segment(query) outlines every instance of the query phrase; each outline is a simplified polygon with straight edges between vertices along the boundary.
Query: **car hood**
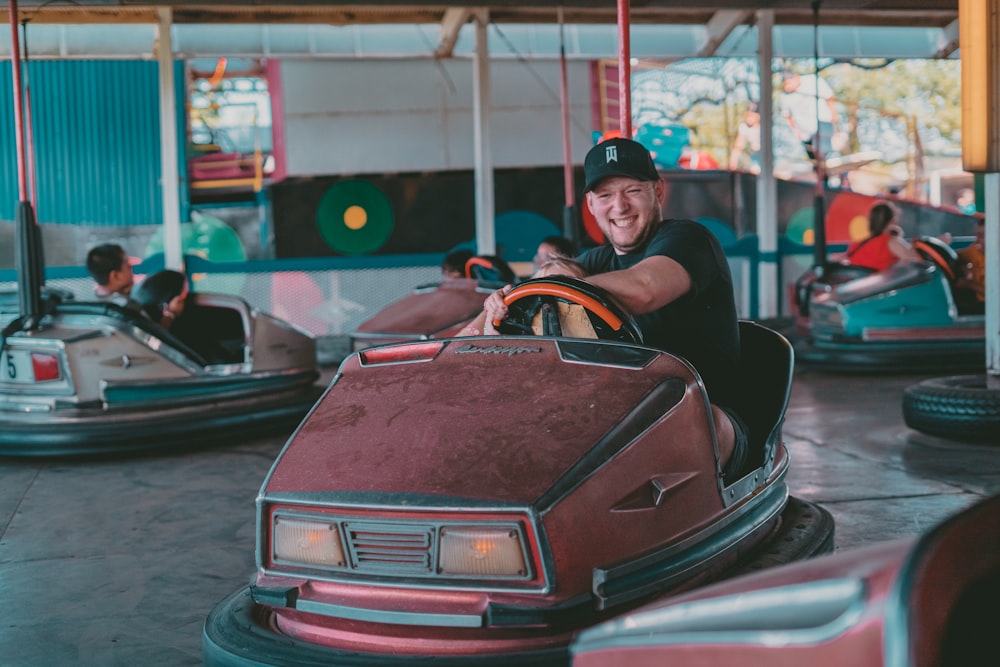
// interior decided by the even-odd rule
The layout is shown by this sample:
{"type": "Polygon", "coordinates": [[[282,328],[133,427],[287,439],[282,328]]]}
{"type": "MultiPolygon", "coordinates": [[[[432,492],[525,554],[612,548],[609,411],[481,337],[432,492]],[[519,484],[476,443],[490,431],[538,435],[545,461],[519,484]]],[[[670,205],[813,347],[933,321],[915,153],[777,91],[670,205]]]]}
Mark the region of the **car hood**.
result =
{"type": "Polygon", "coordinates": [[[280,454],[262,490],[264,495],[305,495],[324,502],[352,499],[365,503],[447,504],[453,500],[532,504],[558,483],[561,488],[597,472],[603,463],[671,409],[691,387],[704,396],[687,363],[652,349],[613,343],[532,338],[486,337],[402,344],[370,349],[348,357],[331,387],[280,454]]]}
{"type": "Polygon", "coordinates": [[[469,279],[452,279],[435,286],[419,289],[400,300],[389,305],[357,328],[354,334],[391,334],[429,337],[457,324],[466,322],[481,312],[484,300],[491,290],[484,287],[480,289],[477,281],[469,279]]]}

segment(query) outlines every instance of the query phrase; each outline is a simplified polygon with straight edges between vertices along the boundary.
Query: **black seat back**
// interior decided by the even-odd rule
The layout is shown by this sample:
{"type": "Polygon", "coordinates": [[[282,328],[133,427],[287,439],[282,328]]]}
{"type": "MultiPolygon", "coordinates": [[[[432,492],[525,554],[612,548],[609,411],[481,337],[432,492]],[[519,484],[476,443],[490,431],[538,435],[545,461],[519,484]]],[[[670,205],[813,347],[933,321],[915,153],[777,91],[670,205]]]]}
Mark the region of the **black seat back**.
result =
{"type": "Polygon", "coordinates": [[[750,321],[741,321],[739,325],[741,341],[740,398],[736,409],[748,427],[750,450],[747,463],[747,470],[771,465],[781,439],[781,430],[790,397],[794,367],[794,351],[787,339],[773,330],[750,321]]]}

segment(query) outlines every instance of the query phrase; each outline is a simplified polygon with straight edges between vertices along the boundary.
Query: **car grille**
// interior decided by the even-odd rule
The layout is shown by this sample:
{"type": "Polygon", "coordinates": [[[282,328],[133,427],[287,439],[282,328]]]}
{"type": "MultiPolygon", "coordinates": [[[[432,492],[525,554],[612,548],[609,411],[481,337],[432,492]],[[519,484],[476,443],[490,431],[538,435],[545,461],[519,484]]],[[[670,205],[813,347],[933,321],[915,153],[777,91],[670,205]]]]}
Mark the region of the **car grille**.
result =
{"type": "Polygon", "coordinates": [[[397,574],[425,574],[430,572],[433,563],[434,527],[427,525],[406,526],[363,522],[351,522],[344,525],[347,541],[347,545],[356,571],[377,573],[390,572],[397,574]]]}

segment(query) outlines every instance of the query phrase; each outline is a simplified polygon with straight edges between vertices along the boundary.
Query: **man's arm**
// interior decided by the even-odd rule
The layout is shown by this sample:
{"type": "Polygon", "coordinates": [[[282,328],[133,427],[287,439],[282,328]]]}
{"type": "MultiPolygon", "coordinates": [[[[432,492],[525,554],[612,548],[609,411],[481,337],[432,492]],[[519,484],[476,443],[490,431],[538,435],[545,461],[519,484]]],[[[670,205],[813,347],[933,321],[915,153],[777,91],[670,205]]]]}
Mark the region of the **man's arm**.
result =
{"type": "Polygon", "coordinates": [[[642,260],[634,266],[627,269],[586,277],[587,281],[610,292],[628,312],[634,315],[652,312],[679,298],[688,292],[692,286],[691,278],[686,269],[677,261],[663,255],[655,255],[642,260]]]}
{"type": "MultiPolygon", "coordinates": [[[[628,312],[634,315],[652,312],[686,294],[692,288],[692,280],[686,269],[675,260],[660,255],[645,258],[631,268],[587,277],[586,281],[610,292],[628,312]]],[[[484,329],[486,333],[493,334],[497,333],[492,323],[506,318],[508,308],[502,299],[513,286],[509,285],[490,294],[484,302],[486,317],[484,329]]]]}
{"type": "Polygon", "coordinates": [[[893,235],[889,237],[888,246],[891,252],[899,259],[903,261],[912,262],[920,261],[921,257],[906,240],[898,236],[893,235]]]}

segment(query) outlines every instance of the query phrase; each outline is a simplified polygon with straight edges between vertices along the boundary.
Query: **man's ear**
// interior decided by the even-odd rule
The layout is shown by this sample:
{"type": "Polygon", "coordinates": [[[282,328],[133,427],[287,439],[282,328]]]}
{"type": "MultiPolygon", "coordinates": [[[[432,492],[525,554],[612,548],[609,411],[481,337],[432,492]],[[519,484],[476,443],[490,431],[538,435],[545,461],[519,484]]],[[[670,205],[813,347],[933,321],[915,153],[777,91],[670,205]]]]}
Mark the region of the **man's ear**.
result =
{"type": "Polygon", "coordinates": [[[588,210],[593,214],[594,213],[592,205],[592,192],[588,192],[584,194],[584,201],[586,205],[588,210]]]}
{"type": "Polygon", "coordinates": [[[666,194],[666,183],[662,177],[655,182],[654,187],[654,191],[656,195],[658,203],[662,209],[665,202],[666,194]]]}

